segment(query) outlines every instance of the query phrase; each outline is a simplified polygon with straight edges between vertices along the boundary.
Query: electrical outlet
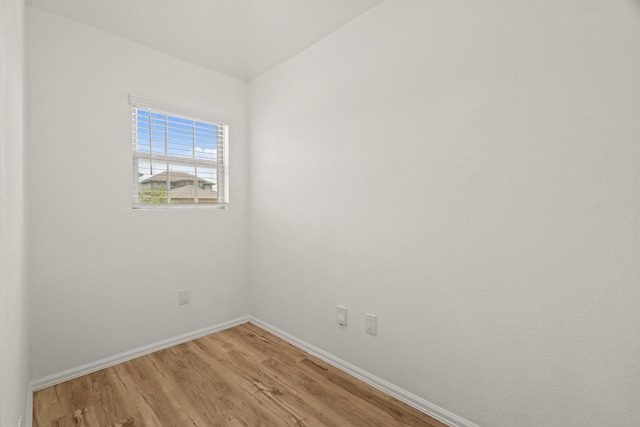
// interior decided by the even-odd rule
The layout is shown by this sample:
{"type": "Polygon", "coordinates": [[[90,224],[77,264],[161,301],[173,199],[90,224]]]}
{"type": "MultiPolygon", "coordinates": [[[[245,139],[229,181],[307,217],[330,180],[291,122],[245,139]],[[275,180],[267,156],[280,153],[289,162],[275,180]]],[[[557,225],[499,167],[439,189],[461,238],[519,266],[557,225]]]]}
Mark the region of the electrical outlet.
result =
{"type": "Polygon", "coordinates": [[[22,418],[20,415],[18,418],[18,427],[22,427],[22,418]]]}
{"type": "Polygon", "coordinates": [[[347,324],[347,308],[343,306],[337,306],[336,314],[337,322],[339,325],[346,326],[347,324]]]}
{"type": "Polygon", "coordinates": [[[366,332],[372,335],[377,335],[377,316],[373,314],[367,313],[365,314],[366,318],[366,332]]]}
{"type": "Polygon", "coordinates": [[[189,289],[180,289],[179,292],[179,305],[189,304],[189,289]]]}

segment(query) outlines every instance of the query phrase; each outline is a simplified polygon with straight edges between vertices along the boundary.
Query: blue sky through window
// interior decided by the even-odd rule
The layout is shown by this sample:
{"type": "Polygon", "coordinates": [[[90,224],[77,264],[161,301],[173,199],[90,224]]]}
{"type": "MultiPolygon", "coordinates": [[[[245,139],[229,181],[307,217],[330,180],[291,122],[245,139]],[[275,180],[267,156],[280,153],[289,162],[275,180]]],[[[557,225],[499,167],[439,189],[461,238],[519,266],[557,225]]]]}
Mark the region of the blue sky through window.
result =
{"type": "Polygon", "coordinates": [[[217,170],[213,167],[208,167],[200,165],[195,168],[191,165],[181,164],[180,159],[201,161],[218,162],[218,125],[140,109],[135,109],[136,119],[136,151],[142,154],[148,154],[162,156],[172,156],[176,161],[152,161],[138,160],[138,181],[142,182],[156,175],[165,173],[183,172],[197,177],[197,181],[201,183],[205,180],[212,184],[214,190],[217,185],[217,170]]]}
{"type": "Polygon", "coordinates": [[[136,122],[137,152],[166,155],[202,160],[217,161],[218,145],[218,132],[217,125],[182,118],[138,109],[136,122]]]}

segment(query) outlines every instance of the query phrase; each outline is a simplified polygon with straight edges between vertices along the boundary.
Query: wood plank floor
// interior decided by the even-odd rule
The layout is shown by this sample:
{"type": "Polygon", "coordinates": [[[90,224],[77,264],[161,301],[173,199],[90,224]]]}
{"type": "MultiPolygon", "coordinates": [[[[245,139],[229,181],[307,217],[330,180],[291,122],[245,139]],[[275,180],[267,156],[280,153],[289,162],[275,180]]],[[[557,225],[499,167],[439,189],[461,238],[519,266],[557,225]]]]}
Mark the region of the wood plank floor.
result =
{"type": "Polygon", "coordinates": [[[34,393],[34,427],[93,426],[228,426],[232,427],[285,426],[387,427],[402,426],[447,427],[440,422],[371,387],[357,379],[302,351],[254,325],[248,323],[145,356],[38,391],[34,393]]]}

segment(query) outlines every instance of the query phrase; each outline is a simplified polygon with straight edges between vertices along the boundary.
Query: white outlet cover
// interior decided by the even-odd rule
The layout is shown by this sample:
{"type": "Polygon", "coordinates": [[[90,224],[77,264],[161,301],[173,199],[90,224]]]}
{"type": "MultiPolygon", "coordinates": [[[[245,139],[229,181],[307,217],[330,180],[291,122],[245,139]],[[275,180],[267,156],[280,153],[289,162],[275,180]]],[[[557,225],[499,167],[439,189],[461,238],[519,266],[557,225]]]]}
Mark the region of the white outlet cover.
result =
{"type": "Polygon", "coordinates": [[[369,313],[365,313],[366,319],[366,332],[372,335],[377,335],[377,316],[373,314],[369,313]]]}
{"type": "Polygon", "coordinates": [[[337,322],[339,325],[346,326],[347,324],[347,308],[343,306],[337,306],[336,315],[337,322]]]}
{"type": "Polygon", "coordinates": [[[180,289],[179,292],[179,304],[181,305],[188,304],[189,302],[189,289],[180,289]]]}

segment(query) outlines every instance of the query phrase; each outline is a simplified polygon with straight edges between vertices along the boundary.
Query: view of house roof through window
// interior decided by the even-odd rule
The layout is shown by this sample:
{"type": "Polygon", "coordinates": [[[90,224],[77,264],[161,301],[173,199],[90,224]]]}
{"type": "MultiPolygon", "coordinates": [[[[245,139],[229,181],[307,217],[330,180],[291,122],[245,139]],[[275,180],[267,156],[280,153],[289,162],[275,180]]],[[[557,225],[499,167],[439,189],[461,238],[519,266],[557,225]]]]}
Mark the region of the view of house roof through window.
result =
{"type": "Polygon", "coordinates": [[[225,206],[228,202],[227,155],[227,125],[188,117],[183,114],[165,112],[152,107],[144,106],[132,100],[133,128],[133,164],[134,168],[133,187],[133,207],[168,207],[180,205],[196,205],[225,206]]]}

